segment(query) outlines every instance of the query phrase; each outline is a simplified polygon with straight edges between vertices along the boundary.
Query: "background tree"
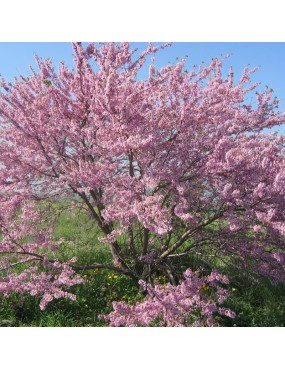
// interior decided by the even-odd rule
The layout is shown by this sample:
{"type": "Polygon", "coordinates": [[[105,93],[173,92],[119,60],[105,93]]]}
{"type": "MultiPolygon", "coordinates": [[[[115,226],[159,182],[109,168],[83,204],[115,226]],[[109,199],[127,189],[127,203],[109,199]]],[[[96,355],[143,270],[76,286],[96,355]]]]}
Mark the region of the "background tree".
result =
{"type": "Polygon", "coordinates": [[[233,70],[224,78],[222,74],[222,62],[215,58],[210,65],[186,73],[183,60],[158,70],[150,64],[148,78],[142,81],[137,78],[138,71],[146,62],[146,57],[159,49],[152,44],[136,59],[128,43],[90,44],[85,48],[79,42],[73,45],[75,69],[69,69],[63,62],[57,73],[49,59],[43,60],[37,57],[38,69],[28,77],[21,76],[10,83],[3,80],[0,98],[1,139],[0,144],[0,195],[1,199],[0,220],[2,239],[0,246],[2,279],[0,289],[4,293],[16,292],[42,296],[41,309],[53,298],[76,298],[65,289],[82,282],[79,272],[83,269],[108,268],[152,283],[158,271],[165,271],[171,283],[176,285],[175,261],[186,254],[214,256],[224,263],[231,263],[254,274],[268,276],[273,283],[284,282],[285,182],[284,136],[263,133],[262,129],[284,124],[284,115],[277,112],[278,99],[271,99],[271,92],[257,93],[257,107],[245,103],[245,94],[256,88],[257,84],[248,85],[253,70],[246,68],[239,81],[235,83],[233,70]],[[52,233],[56,217],[52,204],[60,199],[69,210],[80,208],[88,213],[101,234],[99,239],[100,243],[109,245],[112,263],[105,265],[98,263],[86,266],[77,265],[76,258],[68,261],[59,259],[52,233]]]}

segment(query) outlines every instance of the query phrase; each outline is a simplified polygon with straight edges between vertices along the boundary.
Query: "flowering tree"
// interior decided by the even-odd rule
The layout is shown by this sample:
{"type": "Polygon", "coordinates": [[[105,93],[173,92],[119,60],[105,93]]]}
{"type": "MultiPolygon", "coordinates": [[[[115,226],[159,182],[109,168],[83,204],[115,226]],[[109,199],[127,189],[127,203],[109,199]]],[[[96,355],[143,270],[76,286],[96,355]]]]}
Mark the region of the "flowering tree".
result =
{"type": "Polygon", "coordinates": [[[233,69],[225,78],[222,74],[222,62],[215,58],[209,66],[186,72],[183,60],[159,70],[150,64],[148,79],[140,80],[137,75],[149,55],[166,46],[156,47],[152,44],[137,58],[128,43],[90,44],[85,48],[79,43],[73,44],[75,69],[69,69],[63,62],[57,72],[50,61],[37,58],[38,71],[32,69],[29,77],[19,76],[12,84],[2,79],[0,97],[0,224],[2,236],[0,247],[2,277],[0,284],[0,291],[7,294],[13,291],[42,296],[41,308],[53,299],[63,297],[76,298],[66,290],[71,286],[82,282],[80,269],[109,268],[151,282],[156,270],[166,270],[173,284],[175,277],[170,263],[182,255],[191,254],[206,255],[213,254],[222,260],[229,260],[237,266],[268,277],[274,282],[284,282],[285,178],[284,136],[262,133],[262,129],[284,124],[285,117],[276,111],[278,100],[271,97],[271,92],[257,93],[257,107],[246,104],[245,94],[256,88],[257,84],[249,85],[251,75],[254,71],[246,68],[239,81],[235,82],[233,69]],[[50,215],[50,204],[59,198],[64,200],[66,207],[81,207],[87,211],[101,234],[98,242],[109,245],[113,263],[109,265],[78,266],[75,258],[69,261],[58,260],[53,235],[53,224],[50,215]]]}

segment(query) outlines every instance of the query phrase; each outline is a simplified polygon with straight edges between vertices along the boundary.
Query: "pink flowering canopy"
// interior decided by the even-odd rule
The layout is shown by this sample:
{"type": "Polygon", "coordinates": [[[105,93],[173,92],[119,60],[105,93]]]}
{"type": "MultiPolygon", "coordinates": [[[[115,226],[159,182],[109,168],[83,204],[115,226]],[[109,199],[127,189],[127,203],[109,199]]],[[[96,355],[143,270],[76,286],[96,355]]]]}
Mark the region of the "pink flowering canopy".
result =
{"type": "Polygon", "coordinates": [[[50,59],[44,60],[37,57],[38,69],[32,70],[28,77],[20,76],[11,83],[1,80],[0,103],[0,225],[2,237],[0,244],[0,269],[3,275],[0,282],[0,291],[5,294],[16,291],[42,297],[41,309],[55,298],[75,298],[67,289],[82,282],[81,268],[109,268],[130,275],[134,278],[151,281],[158,269],[167,271],[170,277],[176,273],[171,267],[177,257],[185,254],[214,255],[222,261],[230,260],[237,268],[246,269],[254,274],[266,276],[274,283],[285,282],[284,260],[285,216],[285,173],[284,136],[271,133],[265,134],[263,129],[285,124],[285,114],[278,112],[278,100],[271,97],[271,92],[257,93],[257,104],[253,106],[246,102],[246,94],[258,86],[249,82],[253,71],[246,67],[240,79],[236,81],[233,69],[223,78],[222,60],[214,59],[209,66],[186,72],[184,60],[157,70],[154,65],[150,65],[148,78],[141,80],[136,76],[148,57],[167,45],[155,47],[152,43],[138,58],[128,43],[89,44],[85,49],[80,43],[73,43],[74,68],[70,69],[63,63],[56,70],[50,59]],[[49,204],[59,199],[65,199],[67,207],[84,207],[101,233],[97,246],[109,245],[113,263],[109,265],[78,266],[75,257],[68,261],[58,259],[49,204]]]}

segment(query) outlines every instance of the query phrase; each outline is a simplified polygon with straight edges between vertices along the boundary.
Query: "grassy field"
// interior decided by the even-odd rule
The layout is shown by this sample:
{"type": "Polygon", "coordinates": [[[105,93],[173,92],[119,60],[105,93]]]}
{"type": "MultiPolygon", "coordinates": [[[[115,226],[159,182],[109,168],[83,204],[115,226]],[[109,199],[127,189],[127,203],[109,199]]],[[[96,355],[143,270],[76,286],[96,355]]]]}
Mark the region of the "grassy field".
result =
{"type": "MultiPolygon", "coordinates": [[[[73,302],[68,300],[53,301],[44,312],[39,309],[39,298],[29,296],[21,297],[16,294],[6,298],[0,296],[0,326],[73,327],[87,327],[106,326],[108,323],[98,320],[98,314],[109,313],[112,309],[112,301],[125,301],[131,304],[143,298],[137,285],[130,277],[117,274],[107,270],[99,270],[83,272],[85,284],[73,287],[70,291],[77,295],[77,301],[73,302]]],[[[285,326],[285,285],[272,286],[265,278],[258,283],[253,282],[248,278],[242,277],[232,268],[222,271],[231,277],[230,289],[232,293],[225,305],[234,310],[237,315],[235,319],[219,318],[219,326],[285,326]]],[[[72,215],[65,210],[60,216],[57,223],[55,233],[55,239],[60,246],[59,255],[64,258],[70,258],[76,255],[79,259],[79,264],[91,264],[95,262],[109,262],[111,258],[109,250],[97,242],[98,232],[92,222],[83,213],[79,212],[72,215]]],[[[184,267],[196,267],[204,261],[188,259],[183,261],[184,267]]],[[[161,275],[161,282],[166,279],[161,275]]]]}

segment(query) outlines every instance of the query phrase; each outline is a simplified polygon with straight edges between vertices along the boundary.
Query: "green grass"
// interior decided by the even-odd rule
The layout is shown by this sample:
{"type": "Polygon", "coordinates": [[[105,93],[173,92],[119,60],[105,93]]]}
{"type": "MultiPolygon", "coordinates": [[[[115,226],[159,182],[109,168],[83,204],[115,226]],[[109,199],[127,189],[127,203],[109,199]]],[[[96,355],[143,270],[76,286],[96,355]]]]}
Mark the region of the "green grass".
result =
{"type": "Polygon", "coordinates": [[[221,321],[221,326],[253,327],[285,327],[285,287],[282,283],[273,287],[267,279],[262,279],[258,282],[253,282],[244,278],[242,280],[233,280],[231,283],[231,287],[232,295],[227,300],[226,305],[237,313],[236,319],[231,320],[224,317],[221,321]]]}

